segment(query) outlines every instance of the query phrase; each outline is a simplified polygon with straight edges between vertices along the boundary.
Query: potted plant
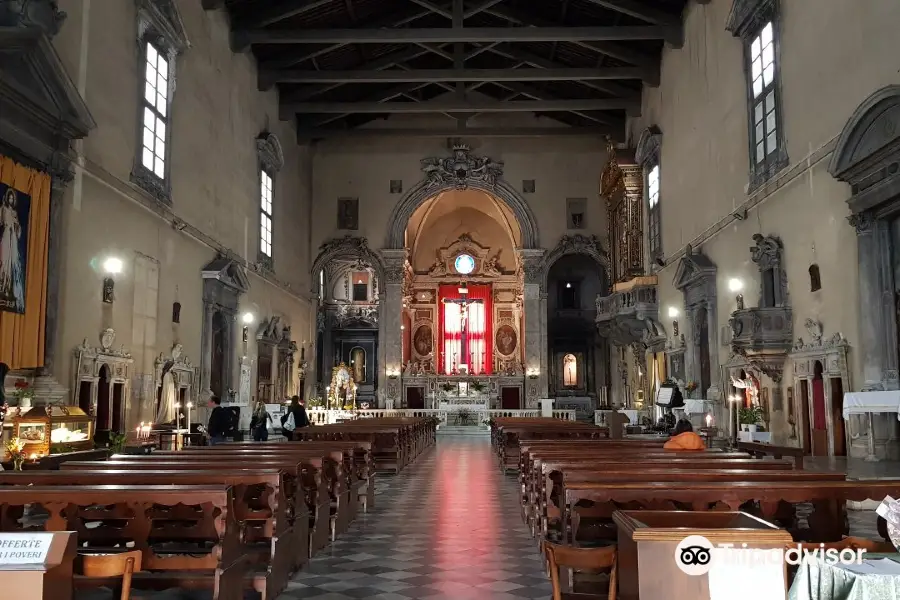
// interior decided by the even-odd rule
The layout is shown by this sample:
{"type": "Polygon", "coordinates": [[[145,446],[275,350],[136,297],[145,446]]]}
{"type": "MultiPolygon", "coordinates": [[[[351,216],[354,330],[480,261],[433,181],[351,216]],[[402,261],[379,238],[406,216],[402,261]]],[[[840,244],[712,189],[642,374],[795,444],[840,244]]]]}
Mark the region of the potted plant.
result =
{"type": "Polygon", "coordinates": [[[456,387],[453,383],[446,382],[441,385],[441,389],[446,393],[448,394],[456,387]]]}
{"type": "Polygon", "coordinates": [[[21,471],[26,457],[24,451],[25,441],[21,440],[16,436],[8,441],[5,448],[9,458],[13,463],[15,471],[21,471]]]}
{"type": "Polygon", "coordinates": [[[762,409],[758,406],[753,406],[749,407],[744,407],[739,409],[738,418],[743,430],[748,432],[755,433],[757,430],[757,425],[762,417],[762,409]]]}
{"type": "Polygon", "coordinates": [[[475,381],[470,382],[469,387],[478,393],[482,393],[485,389],[485,385],[481,382],[477,380],[473,380],[475,381]]]}

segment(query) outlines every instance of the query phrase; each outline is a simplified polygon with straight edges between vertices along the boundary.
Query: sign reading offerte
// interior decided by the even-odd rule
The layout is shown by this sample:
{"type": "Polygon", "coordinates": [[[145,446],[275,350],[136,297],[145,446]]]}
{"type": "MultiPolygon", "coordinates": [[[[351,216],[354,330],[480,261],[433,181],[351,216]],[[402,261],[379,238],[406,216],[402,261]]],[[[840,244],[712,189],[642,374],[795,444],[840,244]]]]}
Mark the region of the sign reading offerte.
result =
{"type": "Polygon", "coordinates": [[[46,562],[53,538],[53,533],[0,533],[0,567],[16,565],[40,565],[46,562]]]}

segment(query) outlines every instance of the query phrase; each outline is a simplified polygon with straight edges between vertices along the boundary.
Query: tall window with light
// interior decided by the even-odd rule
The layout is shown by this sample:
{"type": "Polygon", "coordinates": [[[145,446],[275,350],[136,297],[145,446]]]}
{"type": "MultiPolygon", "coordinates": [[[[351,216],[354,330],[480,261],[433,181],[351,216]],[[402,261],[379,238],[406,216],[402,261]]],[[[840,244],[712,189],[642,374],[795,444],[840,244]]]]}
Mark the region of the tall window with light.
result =
{"type": "Polygon", "coordinates": [[[745,69],[747,81],[750,172],[750,191],[763,184],[788,165],[781,106],[779,46],[780,12],[778,0],[740,0],[730,14],[725,28],[743,41],[745,52],[745,69]]]}
{"type": "Polygon", "coordinates": [[[166,153],[168,125],[169,81],[169,60],[154,44],[147,42],[145,48],[145,69],[142,122],[143,128],[141,158],[141,164],[147,172],[160,181],[166,180],[166,153]]]}
{"type": "Polygon", "coordinates": [[[273,255],[272,248],[273,212],[273,180],[271,176],[265,169],[261,169],[260,174],[260,228],[259,249],[260,259],[267,267],[271,268],[273,255]]]}
{"type": "Polygon", "coordinates": [[[651,256],[656,257],[662,254],[661,240],[660,207],[659,205],[660,193],[660,168],[658,163],[652,165],[647,174],[647,187],[649,218],[649,248],[651,256]]]}

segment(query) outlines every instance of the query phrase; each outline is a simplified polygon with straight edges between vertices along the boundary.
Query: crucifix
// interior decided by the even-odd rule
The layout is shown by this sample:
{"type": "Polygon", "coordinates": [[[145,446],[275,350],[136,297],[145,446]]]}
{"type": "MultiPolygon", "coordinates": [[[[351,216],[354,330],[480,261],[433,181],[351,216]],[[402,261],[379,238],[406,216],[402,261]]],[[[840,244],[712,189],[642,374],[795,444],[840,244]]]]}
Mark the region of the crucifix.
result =
{"type": "Polygon", "coordinates": [[[459,324],[460,338],[460,361],[458,362],[455,353],[452,358],[452,364],[451,373],[456,375],[458,364],[468,364],[469,348],[469,335],[468,308],[478,301],[470,301],[467,297],[465,288],[460,288],[460,294],[464,297],[457,299],[443,299],[444,303],[460,304],[459,324]]]}

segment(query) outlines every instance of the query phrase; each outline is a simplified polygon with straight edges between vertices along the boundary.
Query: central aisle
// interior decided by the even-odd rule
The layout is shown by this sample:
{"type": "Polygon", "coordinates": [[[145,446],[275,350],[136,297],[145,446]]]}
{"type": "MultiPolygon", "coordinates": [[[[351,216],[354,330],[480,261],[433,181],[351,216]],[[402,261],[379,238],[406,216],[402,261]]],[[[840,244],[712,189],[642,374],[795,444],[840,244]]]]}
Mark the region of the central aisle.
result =
{"type": "Polygon", "coordinates": [[[419,461],[397,476],[380,477],[375,512],[360,517],[343,536],[313,559],[294,579],[279,600],[298,598],[404,600],[408,599],[493,600],[551,597],[551,591],[535,541],[521,521],[516,478],[501,475],[487,436],[438,437],[436,448],[426,452],[419,461]]]}

